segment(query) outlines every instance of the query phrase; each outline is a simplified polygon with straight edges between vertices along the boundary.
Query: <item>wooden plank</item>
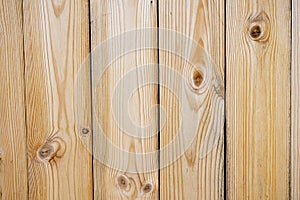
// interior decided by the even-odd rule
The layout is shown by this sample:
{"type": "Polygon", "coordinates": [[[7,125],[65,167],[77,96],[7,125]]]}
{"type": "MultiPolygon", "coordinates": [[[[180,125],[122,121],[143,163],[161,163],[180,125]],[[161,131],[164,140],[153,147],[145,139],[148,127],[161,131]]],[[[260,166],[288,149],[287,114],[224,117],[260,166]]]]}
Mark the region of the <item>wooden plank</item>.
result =
{"type": "Polygon", "coordinates": [[[0,199],[27,199],[27,173],[26,150],[26,133],[25,116],[24,83],[24,67],[23,44],[22,5],[22,1],[14,0],[4,0],[0,2],[0,64],[1,68],[0,73],[0,129],[0,199]]]}
{"type": "Polygon", "coordinates": [[[293,0],[292,3],[292,61],[291,76],[292,74],[291,91],[291,134],[291,198],[297,200],[295,199],[300,199],[300,190],[299,192],[300,184],[300,125],[300,51],[299,47],[300,43],[300,4],[297,0],[293,0]]]}
{"type": "Polygon", "coordinates": [[[160,92],[161,118],[160,126],[161,130],[160,144],[161,152],[160,164],[162,168],[160,172],[160,199],[223,199],[224,142],[223,138],[224,118],[224,6],[224,0],[214,1],[190,0],[185,1],[177,0],[159,1],[159,26],[161,30],[159,36],[160,92]]]}
{"type": "Polygon", "coordinates": [[[143,1],[133,0],[112,1],[108,0],[91,0],[92,53],[93,87],[93,122],[94,170],[94,199],[158,199],[158,176],[157,169],[158,157],[156,152],[157,148],[157,110],[155,106],[158,98],[157,85],[149,84],[143,86],[142,84],[150,81],[158,82],[157,64],[156,31],[133,31],[137,29],[152,28],[157,26],[156,19],[156,0],[143,1]],[[155,49],[145,50],[143,45],[147,43],[155,49]],[[135,47],[131,53],[126,51],[131,46],[135,47]],[[134,124],[131,128],[127,129],[130,123],[134,124]],[[145,128],[150,124],[152,129],[145,128]],[[127,54],[118,58],[123,53],[127,54]],[[149,157],[150,152],[155,152],[149,157]],[[142,48],[141,52],[136,48],[142,48]],[[146,68],[140,67],[146,64],[146,68]],[[125,152],[131,152],[130,156],[125,152]],[[103,74],[98,71],[104,70],[103,74]],[[133,92],[131,88],[137,89],[133,92]],[[114,61],[107,66],[110,61],[114,61]],[[126,94],[130,96],[128,100],[126,94]],[[141,138],[148,135],[149,137],[141,138]]]}
{"type": "Polygon", "coordinates": [[[81,65],[88,56],[89,50],[89,13],[88,0],[73,1],[73,0],[54,1],[24,0],[24,15],[25,59],[26,93],[26,100],[28,128],[28,162],[29,198],[34,199],[91,199],[93,195],[92,188],[92,156],[84,146],[82,140],[89,145],[92,137],[91,132],[90,92],[89,88],[90,80],[89,71],[85,72],[83,80],[79,80],[85,89],[81,94],[81,100],[86,109],[78,114],[74,100],[76,81],[81,65]]]}
{"type": "Polygon", "coordinates": [[[233,0],[226,3],[227,12],[226,47],[227,62],[226,84],[227,90],[226,94],[227,148],[227,199],[289,199],[289,194],[290,120],[289,116],[290,104],[290,30],[291,6],[289,1],[279,0],[271,0],[249,1],[233,0]]]}

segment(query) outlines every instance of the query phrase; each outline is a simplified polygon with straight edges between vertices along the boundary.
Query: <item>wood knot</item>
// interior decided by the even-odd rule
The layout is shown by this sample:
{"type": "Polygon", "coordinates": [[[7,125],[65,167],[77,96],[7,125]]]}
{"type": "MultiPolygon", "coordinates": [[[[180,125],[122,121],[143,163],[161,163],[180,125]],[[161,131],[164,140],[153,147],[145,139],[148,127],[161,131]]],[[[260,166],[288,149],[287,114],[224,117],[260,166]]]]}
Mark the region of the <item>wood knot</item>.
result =
{"type": "Polygon", "coordinates": [[[39,148],[38,153],[39,158],[43,160],[47,160],[48,161],[52,159],[54,155],[52,154],[54,154],[54,150],[53,146],[52,146],[48,144],[45,144],[39,148]]]}
{"type": "MultiPolygon", "coordinates": [[[[187,89],[186,91],[188,96],[192,95],[199,95],[205,93],[211,83],[212,79],[212,72],[213,74],[211,63],[207,60],[200,60],[202,61],[198,63],[193,66],[188,66],[183,72],[186,77],[186,83],[187,89]]],[[[190,97],[189,100],[191,99],[190,97]]]]}
{"type": "Polygon", "coordinates": [[[44,145],[43,145],[38,149],[37,154],[38,158],[43,161],[50,161],[55,158],[53,157],[61,158],[64,154],[66,150],[65,145],[65,143],[62,138],[56,137],[54,138],[51,139],[53,140],[47,140],[44,145]]]}
{"type": "Polygon", "coordinates": [[[119,175],[117,179],[117,182],[120,189],[125,190],[129,190],[130,188],[130,182],[127,176],[125,175],[119,175]]]}
{"type": "Polygon", "coordinates": [[[154,188],[152,183],[145,183],[147,184],[143,185],[142,190],[143,194],[151,193],[153,191],[153,187],[154,188]]]}
{"type": "Polygon", "coordinates": [[[248,33],[250,39],[254,41],[261,42],[265,42],[268,40],[270,32],[270,21],[266,13],[265,12],[261,12],[257,15],[249,18],[248,33]]]}
{"type": "Polygon", "coordinates": [[[256,25],[252,27],[251,26],[250,35],[253,39],[256,39],[260,37],[262,32],[261,27],[258,25],[256,25]]]}
{"type": "Polygon", "coordinates": [[[203,81],[203,76],[202,72],[201,72],[198,70],[194,70],[193,73],[193,79],[192,77],[194,87],[199,88],[201,85],[203,81]]]}
{"type": "Polygon", "coordinates": [[[81,131],[82,134],[85,135],[89,134],[89,132],[90,132],[88,128],[82,128],[81,131]]]}
{"type": "Polygon", "coordinates": [[[196,91],[200,89],[202,85],[204,80],[204,76],[202,71],[196,68],[193,68],[190,73],[190,78],[189,82],[192,90],[196,90],[196,91]]]}

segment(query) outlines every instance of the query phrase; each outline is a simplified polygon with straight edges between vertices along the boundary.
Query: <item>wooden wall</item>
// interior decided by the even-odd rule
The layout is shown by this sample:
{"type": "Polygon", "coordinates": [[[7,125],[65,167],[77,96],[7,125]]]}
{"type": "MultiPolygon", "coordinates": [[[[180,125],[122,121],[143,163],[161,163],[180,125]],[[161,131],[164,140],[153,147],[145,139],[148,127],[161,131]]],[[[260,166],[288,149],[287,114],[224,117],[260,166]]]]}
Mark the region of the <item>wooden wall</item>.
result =
{"type": "Polygon", "coordinates": [[[128,0],[0,0],[0,199],[197,199],[300,199],[300,25],[300,3],[296,0],[287,1],[283,0],[128,0]]]}

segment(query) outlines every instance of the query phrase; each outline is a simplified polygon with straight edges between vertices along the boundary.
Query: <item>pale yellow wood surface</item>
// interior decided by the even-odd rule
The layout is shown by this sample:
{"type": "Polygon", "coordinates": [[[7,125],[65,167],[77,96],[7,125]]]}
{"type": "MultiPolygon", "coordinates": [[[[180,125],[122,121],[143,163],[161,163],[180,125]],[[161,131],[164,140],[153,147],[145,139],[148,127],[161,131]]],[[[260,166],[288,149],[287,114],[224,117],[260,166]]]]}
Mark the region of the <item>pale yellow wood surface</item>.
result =
{"type": "Polygon", "coordinates": [[[292,1],[293,8],[292,13],[292,62],[291,77],[292,81],[291,86],[291,129],[291,175],[291,195],[290,195],[293,200],[300,199],[300,2],[296,0],[292,1]]]}
{"type": "Polygon", "coordinates": [[[0,3],[0,82],[0,199],[27,199],[27,174],[26,151],[26,134],[24,92],[24,67],[22,17],[22,1],[16,0],[2,0],[0,3]]]}
{"type": "Polygon", "coordinates": [[[0,8],[0,199],[104,199],[187,199],[248,199],[300,199],[300,27],[300,1],[270,0],[115,0],[1,0],[0,8]],[[226,127],[223,126],[226,113],[226,127]]]}
{"type": "Polygon", "coordinates": [[[224,163],[224,142],[223,138],[224,118],[224,87],[223,82],[224,76],[224,1],[178,0],[159,1],[159,28],[171,31],[161,31],[159,37],[159,46],[160,82],[161,126],[160,148],[169,150],[161,151],[161,164],[162,168],[160,172],[160,199],[223,199],[224,191],[223,177],[224,163]],[[190,134],[195,134],[191,144],[187,141],[190,134]],[[171,70],[181,75],[177,76],[167,72],[171,70]],[[178,159],[180,152],[184,154],[178,159]],[[182,35],[177,38],[176,33],[182,35]],[[192,39],[196,46],[191,44],[192,39]],[[165,83],[170,87],[164,87],[165,83]],[[175,137],[179,135],[179,141],[175,137]]]}
{"type": "Polygon", "coordinates": [[[157,49],[143,50],[139,51],[134,49],[131,53],[127,52],[127,54],[119,58],[115,56],[121,53],[128,46],[135,44],[136,48],[143,48],[143,43],[148,42],[155,48],[157,42],[155,32],[139,33],[130,32],[128,36],[136,34],[133,41],[127,40],[123,37],[118,37],[126,32],[149,27],[156,27],[156,1],[123,0],[119,1],[103,0],[91,0],[91,14],[92,48],[94,51],[92,54],[92,68],[93,72],[107,67],[102,63],[113,61],[106,71],[102,74],[93,73],[93,123],[94,135],[93,139],[94,153],[94,199],[158,199],[158,179],[157,166],[158,158],[156,153],[151,159],[140,157],[142,160],[138,159],[134,153],[141,154],[146,154],[157,151],[157,119],[158,114],[155,107],[158,98],[157,85],[149,84],[141,87],[140,83],[150,80],[158,79],[157,66],[157,49]],[[97,49],[102,44],[111,37],[115,37],[112,43],[105,47],[103,51],[97,49]],[[131,93],[129,86],[137,89],[131,94],[129,100],[124,96],[126,92],[131,93]],[[143,65],[149,65],[155,64],[155,68],[149,67],[141,71],[139,67],[143,65]],[[124,128],[130,122],[136,125],[126,132],[124,128]],[[153,130],[142,129],[151,122],[153,130]],[[113,145],[120,149],[115,152],[109,150],[113,145]],[[105,140],[100,139],[100,128],[102,129],[105,140]],[[133,153],[133,156],[129,157],[123,153],[125,151],[133,153]],[[99,155],[105,151],[105,158],[100,160],[99,155]],[[142,139],[140,136],[150,134],[152,137],[142,139]],[[115,110],[111,105],[114,100],[117,104],[115,110]],[[153,171],[144,170],[153,167],[153,171]],[[115,89],[119,85],[121,90],[115,89]],[[140,44],[134,43],[140,40],[140,44]],[[119,116],[122,120],[117,120],[119,116]],[[138,136],[133,138],[133,134],[138,136]]]}
{"type": "Polygon", "coordinates": [[[290,122],[289,114],[290,108],[290,40],[291,6],[289,1],[281,0],[270,0],[250,1],[233,0],[226,2],[227,23],[226,34],[226,59],[226,121],[227,149],[226,176],[227,189],[226,194],[229,199],[288,199],[289,195],[290,122]]]}
{"type": "Polygon", "coordinates": [[[71,0],[55,1],[24,0],[24,17],[25,65],[26,89],[26,98],[28,137],[28,167],[29,199],[92,199],[92,156],[84,147],[82,141],[89,143],[92,137],[91,133],[90,90],[89,71],[85,72],[85,80],[80,80],[86,90],[81,93],[86,110],[79,113],[75,112],[78,104],[74,102],[75,86],[78,73],[81,65],[89,54],[89,13],[88,0],[81,0],[75,1],[71,0]]]}

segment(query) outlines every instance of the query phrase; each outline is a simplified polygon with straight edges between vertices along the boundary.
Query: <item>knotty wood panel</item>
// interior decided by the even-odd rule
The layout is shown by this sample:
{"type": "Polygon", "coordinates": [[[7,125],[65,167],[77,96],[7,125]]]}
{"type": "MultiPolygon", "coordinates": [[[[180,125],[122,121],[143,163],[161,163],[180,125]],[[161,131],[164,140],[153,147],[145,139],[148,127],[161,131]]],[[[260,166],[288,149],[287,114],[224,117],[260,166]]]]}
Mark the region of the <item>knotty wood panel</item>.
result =
{"type": "Polygon", "coordinates": [[[161,130],[160,144],[161,152],[160,163],[162,168],[160,172],[160,199],[222,199],[223,195],[224,143],[223,139],[224,115],[224,55],[224,1],[178,0],[167,0],[159,2],[159,28],[170,30],[161,30],[159,36],[160,91],[161,117],[160,126],[161,130]]]}
{"type": "Polygon", "coordinates": [[[26,93],[27,120],[28,124],[28,167],[29,199],[91,199],[93,194],[92,189],[92,159],[91,155],[81,141],[88,143],[91,138],[91,123],[89,79],[89,72],[85,72],[85,80],[80,80],[85,90],[81,94],[86,108],[85,112],[75,113],[77,104],[74,103],[75,85],[80,67],[89,53],[89,9],[87,0],[72,1],[74,0],[52,1],[24,0],[24,17],[25,59],[26,93]]]}
{"type": "Polygon", "coordinates": [[[292,14],[292,62],[291,77],[292,81],[291,90],[291,132],[292,130],[291,137],[291,194],[291,198],[297,200],[295,199],[300,199],[300,190],[299,192],[300,184],[300,125],[300,61],[300,45],[300,25],[299,27],[300,21],[300,5],[299,1],[294,0],[292,3],[292,9],[293,7],[292,14]]]}
{"type": "Polygon", "coordinates": [[[227,23],[226,34],[227,49],[226,90],[227,152],[227,190],[226,194],[229,199],[289,199],[289,156],[290,147],[289,143],[290,127],[289,113],[290,107],[290,19],[290,1],[279,0],[275,1],[271,0],[249,1],[234,0],[226,2],[227,23]]]}
{"type": "Polygon", "coordinates": [[[22,18],[22,1],[16,0],[4,0],[0,2],[0,86],[0,199],[27,199],[27,175],[26,152],[26,130],[25,119],[24,82],[24,68],[22,18]]]}
{"type": "Polygon", "coordinates": [[[137,0],[123,0],[119,1],[101,0],[91,0],[92,53],[93,111],[93,121],[94,171],[94,199],[158,199],[158,179],[157,166],[158,160],[157,151],[157,110],[156,106],[158,97],[156,84],[141,85],[144,83],[157,82],[158,77],[157,68],[157,48],[139,51],[138,48],[144,48],[144,44],[149,43],[151,47],[157,47],[156,31],[133,31],[137,29],[156,27],[156,0],[141,1],[137,0]],[[137,47],[130,52],[126,52],[127,46],[137,47]],[[154,152],[150,158],[146,156],[151,152],[154,152]],[[145,128],[152,125],[152,129],[145,128]],[[124,152],[131,152],[131,156],[124,152]],[[104,73],[95,73],[102,70],[104,73]],[[146,64],[146,68],[140,67],[146,64]],[[134,92],[129,88],[135,88],[134,92]],[[132,122],[134,125],[128,128],[132,122]],[[149,137],[141,138],[148,135],[149,137]]]}

